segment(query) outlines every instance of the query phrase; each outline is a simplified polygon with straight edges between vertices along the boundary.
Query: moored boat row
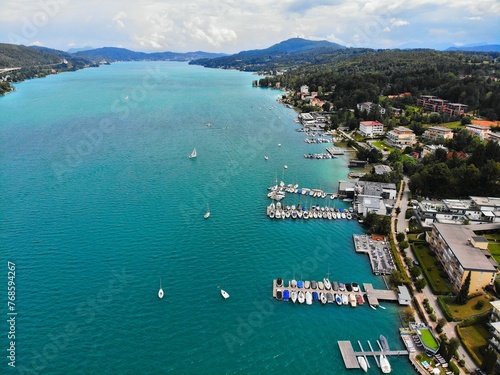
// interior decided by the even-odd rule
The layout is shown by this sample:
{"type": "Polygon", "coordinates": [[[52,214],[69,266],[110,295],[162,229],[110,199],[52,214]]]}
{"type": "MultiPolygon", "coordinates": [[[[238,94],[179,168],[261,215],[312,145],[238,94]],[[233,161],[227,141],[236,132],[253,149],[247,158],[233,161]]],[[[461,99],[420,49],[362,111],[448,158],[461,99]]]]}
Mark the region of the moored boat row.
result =
{"type": "Polygon", "coordinates": [[[296,219],[326,219],[330,220],[345,219],[349,220],[353,219],[353,213],[344,209],[337,209],[326,206],[321,206],[317,205],[311,206],[309,208],[300,204],[297,206],[294,205],[290,206],[285,206],[278,202],[275,204],[273,201],[267,208],[266,212],[267,216],[273,219],[285,219],[289,218],[296,219]]]}

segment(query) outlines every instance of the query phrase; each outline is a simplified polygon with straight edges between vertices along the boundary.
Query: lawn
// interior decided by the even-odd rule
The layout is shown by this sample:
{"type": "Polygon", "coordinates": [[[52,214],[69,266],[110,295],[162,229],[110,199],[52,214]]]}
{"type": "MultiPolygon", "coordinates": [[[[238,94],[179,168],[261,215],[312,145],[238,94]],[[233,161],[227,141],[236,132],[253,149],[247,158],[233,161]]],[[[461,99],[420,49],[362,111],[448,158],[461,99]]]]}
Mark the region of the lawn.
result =
{"type": "Polygon", "coordinates": [[[492,255],[496,262],[500,264],[500,243],[496,243],[490,242],[488,246],[488,249],[492,255]]]}
{"type": "Polygon", "coordinates": [[[423,242],[418,242],[410,244],[420,264],[424,274],[431,288],[435,294],[442,294],[444,295],[452,293],[452,289],[447,281],[443,279],[440,273],[441,271],[440,267],[436,266],[437,258],[429,253],[429,248],[427,243],[423,242]]]}
{"type": "Polygon", "coordinates": [[[374,141],[370,142],[371,144],[381,150],[391,152],[395,150],[396,149],[386,144],[386,142],[382,140],[376,140],[378,141],[374,141]]]}
{"type": "Polygon", "coordinates": [[[427,127],[434,126],[439,126],[448,128],[453,129],[458,129],[465,128],[461,123],[460,121],[455,121],[453,122],[444,123],[438,124],[426,124],[427,127]]]}
{"type": "Polygon", "coordinates": [[[490,300],[486,294],[483,294],[469,299],[465,305],[458,304],[452,299],[445,298],[448,307],[450,312],[455,320],[462,320],[475,315],[483,313],[493,308],[489,302],[490,300]],[[478,310],[475,307],[479,300],[483,300],[484,302],[482,309],[478,310]]]}
{"type": "Polygon", "coordinates": [[[476,355],[477,358],[482,362],[483,358],[481,351],[482,348],[487,345],[487,338],[490,337],[489,331],[487,329],[484,325],[474,325],[466,327],[461,327],[459,328],[462,340],[465,346],[476,355]]]}
{"type": "Polygon", "coordinates": [[[423,329],[419,329],[419,331],[421,335],[421,339],[424,344],[429,348],[433,350],[437,350],[439,348],[439,344],[438,343],[428,328],[421,328],[423,329]]]}

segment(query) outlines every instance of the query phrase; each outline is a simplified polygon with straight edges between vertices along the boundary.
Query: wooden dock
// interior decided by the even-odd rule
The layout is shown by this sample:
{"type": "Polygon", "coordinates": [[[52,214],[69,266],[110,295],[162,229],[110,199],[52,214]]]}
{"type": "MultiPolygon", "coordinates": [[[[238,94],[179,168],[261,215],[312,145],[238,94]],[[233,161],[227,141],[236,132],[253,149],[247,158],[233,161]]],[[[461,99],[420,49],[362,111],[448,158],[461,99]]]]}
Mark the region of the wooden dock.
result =
{"type": "Polygon", "coordinates": [[[360,285],[360,290],[357,292],[326,290],[320,290],[319,288],[313,289],[311,288],[307,289],[303,288],[293,287],[283,285],[282,287],[277,287],[277,278],[273,282],[272,294],[275,299],[277,295],[276,293],[278,289],[283,290],[287,289],[291,292],[294,291],[298,291],[302,290],[304,292],[308,291],[312,293],[312,292],[323,293],[329,292],[333,294],[347,295],[352,294],[356,295],[357,294],[361,295],[367,305],[371,305],[376,307],[380,305],[378,300],[391,301],[398,301],[398,297],[396,292],[391,290],[374,289],[372,283],[363,283],[363,289],[360,285]]]}
{"type": "MultiPolygon", "coordinates": [[[[374,350],[369,340],[367,345],[370,347],[370,351],[364,351],[359,340],[358,343],[361,349],[360,351],[354,351],[354,350],[350,341],[338,341],[339,347],[344,364],[347,369],[359,369],[360,367],[356,357],[359,356],[365,357],[369,356],[373,356],[378,367],[380,367],[380,364],[377,358],[381,355],[390,356],[394,356],[409,355],[409,352],[406,350],[392,350],[386,351],[378,350],[380,351],[374,350]]],[[[368,359],[367,361],[368,367],[369,365],[368,359]]]]}

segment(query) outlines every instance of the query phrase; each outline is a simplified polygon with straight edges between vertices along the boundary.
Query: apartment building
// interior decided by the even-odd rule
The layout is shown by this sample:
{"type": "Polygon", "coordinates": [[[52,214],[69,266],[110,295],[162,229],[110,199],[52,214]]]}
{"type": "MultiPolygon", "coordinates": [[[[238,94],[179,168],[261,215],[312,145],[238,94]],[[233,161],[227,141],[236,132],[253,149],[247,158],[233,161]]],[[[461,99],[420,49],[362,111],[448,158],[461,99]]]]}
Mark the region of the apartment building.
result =
{"type": "Polygon", "coordinates": [[[401,149],[408,146],[412,147],[416,142],[416,136],[412,130],[405,127],[400,126],[392,130],[387,133],[386,138],[387,143],[391,146],[401,149]]]}
{"type": "Polygon", "coordinates": [[[442,141],[453,138],[453,133],[451,129],[439,126],[431,126],[424,132],[422,136],[425,141],[430,142],[435,142],[442,141]]]}
{"type": "Polygon", "coordinates": [[[493,308],[491,312],[489,321],[488,326],[491,336],[488,340],[488,347],[493,349],[497,353],[496,372],[493,373],[500,373],[500,301],[494,301],[490,302],[493,308]]]}
{"type": "Polygon", "coordinates": [[[361,121],[359,127],[359,133],[362,135],[366,137],[376,137],[384,134],[383,124],[378,121],[361,121]]]}
{"type": "Polygon", "coordinates": [[[475,233],[475,231],[493,229],[500,229],[500,225],[496,224],[487,224],[476,227],[468,225],[438,224],[433,224],[432,232],[429,238],[429,244],[431,249],[435,252],[437,257],[447,274],[455,292],[459,291],[467,275],[471,272],[471,281],[469,289],[469,293],[475,293],[479,292],[486,286],[493,285],[497,272],[497,265],[493,258],[489,257],[487,249],[488,242],[481,236],[475,233]]]}

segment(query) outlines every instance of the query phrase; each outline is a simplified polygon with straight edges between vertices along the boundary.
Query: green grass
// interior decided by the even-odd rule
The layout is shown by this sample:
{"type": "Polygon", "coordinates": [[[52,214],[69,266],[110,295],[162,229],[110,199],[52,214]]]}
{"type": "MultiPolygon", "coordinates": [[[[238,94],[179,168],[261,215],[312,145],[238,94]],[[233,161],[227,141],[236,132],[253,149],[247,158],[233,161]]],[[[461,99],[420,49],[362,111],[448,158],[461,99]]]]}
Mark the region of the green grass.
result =
{"type": "Polygon", "coordinates": [[[500,243],[496,243],[490,242],[488,246],[488,249],[498,264],[500,264],[500,243]]]}
{"type": "Polygon", "coordinates": [[[490,300],[487,295],[480,295],[469,299],[465,305],[458,304],[452,299],[446,299],[447,304],[450,312],[455,320],[461,320],[465,319],[474,315],[481,314],[493,308],[489,302],[490,300]],[[484,300],[484,305],[481,310],[477,310],[475,307],[479,300],[484,300]]]}
{"type": "Polygon", "coordinates": [[[464,126],[462,126],[460,121],[456,121],[452,122],[437,124],[425,124],[426,127],[435,126],[439,126],[448,128],[453,129],[457,129],[464,128],[464,126]]]}
{"type": "Polygon", "coordinates": [[[448,282],[441,277],[440,273],[441,271],[439,267],[435,265],[437,258],[429,253],[429,248],[427,243],[423,242],[418,242],[410,244],[420,264],[427,281],[435,294],[441,294],[445,295],[453,292],[448,282]]]}
{"type": "Polygon", "coordinates": [[[487,344],[487,339],[490,335],[488,330],[482,323],[477,325],[472,325],[468,327],[460,327],[460,333],[463,343],[467,348],[467,349],[475,354],[478,359],[482,362],[483,358],[481,351],[487,344]]]}
{"type": "Polygon", "coordinates": [[[434,350],[436,350],[440,347],[438,343],[433,336],[428,328],[424,328],[426,329],[418,329],[421,334],[421,339],[424,344],[428,347],[434,350]]]}
{"type": "Polygon", "coordinates": [[[377,141],[370,142],[372,145],[383,151],[387,151],[391,152],[395,150],[396,149],[388,145],[385,141],[381,140],[377,140],[377,141]]]}

